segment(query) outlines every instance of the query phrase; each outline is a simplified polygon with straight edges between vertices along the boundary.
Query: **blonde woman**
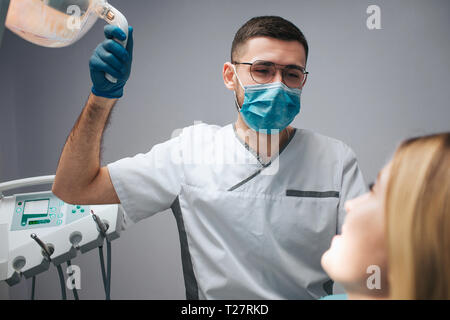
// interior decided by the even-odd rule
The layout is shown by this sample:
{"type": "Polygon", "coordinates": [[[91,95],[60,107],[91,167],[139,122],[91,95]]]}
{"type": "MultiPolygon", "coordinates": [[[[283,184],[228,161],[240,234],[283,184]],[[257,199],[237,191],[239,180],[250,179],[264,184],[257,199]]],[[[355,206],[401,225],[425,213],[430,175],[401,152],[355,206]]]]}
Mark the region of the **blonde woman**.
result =
{"type": "Polygon", "coordinates": [[[386,212],[388,259],[390,297],[394,299],[450,299],[450,133],[446,133],[408,140],[399,147],[392,161],[386,199],[386,212]]]}
{"type": "Polygon", "coordinates": [[[347,216],[340,235],[334,237],[330,247],[322,257],[322,266],[332,279],[342,285],[346,292],[346,296],[328,297],[324,299],[346,298],[351,299],[450,299],[450,132],[407,140],[398,148],[392,160],[380,171],[376,183],[370,186],[369,192],[346,203],[347,216]]]}
{"type": "Polygon", "coordinates": [[[334,237],[329,248],[323,255],[321,261],[322,267],[334,281],[340,283],[345,290],[346,295],[334,295],[321,298],[326,300],[357,299],[387,299],[389,295],[387,268],[387,258],[384,209],[386,189],[389,175],[389,164],[378,174],[376,183],[370,185],[367,193],[344,203],[347,214],[342,229],[342,233],[334,237]]]}

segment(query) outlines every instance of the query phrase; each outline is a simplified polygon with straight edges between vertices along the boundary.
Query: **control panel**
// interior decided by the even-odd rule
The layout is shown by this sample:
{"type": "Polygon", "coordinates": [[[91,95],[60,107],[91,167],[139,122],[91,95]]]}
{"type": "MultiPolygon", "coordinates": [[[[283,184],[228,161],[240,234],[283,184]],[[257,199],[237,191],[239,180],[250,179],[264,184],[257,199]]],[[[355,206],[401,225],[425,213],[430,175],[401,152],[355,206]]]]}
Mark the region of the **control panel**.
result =
{"type": "Polygon", "coordinates": [[[26,195],[20,195],[16,196],[14,211],[12,214],[11,231],[52,227],[59,226],[63,224],[69,224],[90,214],[89,206],[75,205],[68,204],[59,199],[50,192],[45,192],[41,193],[38,193],[26,195]]]}

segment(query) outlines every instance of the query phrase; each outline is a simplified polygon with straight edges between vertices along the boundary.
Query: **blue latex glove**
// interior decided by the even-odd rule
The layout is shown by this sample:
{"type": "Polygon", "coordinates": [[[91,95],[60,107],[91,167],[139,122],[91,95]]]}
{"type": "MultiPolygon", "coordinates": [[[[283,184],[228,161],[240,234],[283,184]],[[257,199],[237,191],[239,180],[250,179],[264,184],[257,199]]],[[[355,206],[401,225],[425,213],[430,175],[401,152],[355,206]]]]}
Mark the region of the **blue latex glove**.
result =
{"type": "Polygon", "coordinates": [[[97,46],[91,58],[89,63],[91,79],[93,83],[92,92],[94,95],[108,98],[120,98],[123,94],[123,88],[130,75],[131,71],[133,48],[133,28],[129,26],[129,32],[127,45],[125,50],[120,44],[113,40],[114,38],[123,41],[126,37],[125,33],[118,26],[106,25],[104,29],[105,36],[107,39],[97,46]],[[105,72],[117,79],[117,83],[113,83],[106,79],[105,72]]]}

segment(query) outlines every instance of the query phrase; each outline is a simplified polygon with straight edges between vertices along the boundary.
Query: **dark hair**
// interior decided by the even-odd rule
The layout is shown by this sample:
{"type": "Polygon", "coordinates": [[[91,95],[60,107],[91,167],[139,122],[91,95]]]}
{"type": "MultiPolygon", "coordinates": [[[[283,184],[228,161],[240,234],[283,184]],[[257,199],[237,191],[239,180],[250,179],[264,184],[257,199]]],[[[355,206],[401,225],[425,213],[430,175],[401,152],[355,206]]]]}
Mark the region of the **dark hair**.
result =
{"type": "Polygon", "coordinates": [[[286,41],[297,41],[304,46],[307,61],[308,55],[308,50],[309,50],[307,41],[305,37],[298,27],[297,27],[292,23],[278,16],[258,16],[260,17],[255,17],[246,22],[237,32],[232,43],[231,54],[231,61],[233,62],[239,48],[248,40],[255,37],[269,37],[286,41]]]}

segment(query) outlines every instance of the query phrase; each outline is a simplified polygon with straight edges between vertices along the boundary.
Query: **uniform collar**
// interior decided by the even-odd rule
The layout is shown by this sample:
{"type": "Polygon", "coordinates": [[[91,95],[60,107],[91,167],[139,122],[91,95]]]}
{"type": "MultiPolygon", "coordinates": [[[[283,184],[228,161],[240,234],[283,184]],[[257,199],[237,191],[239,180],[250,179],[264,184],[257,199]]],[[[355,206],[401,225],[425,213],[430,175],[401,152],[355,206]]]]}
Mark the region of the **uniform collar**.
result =
{"type": "Polygon", "coordinates": [[[237,131],[234,123],[232,123],[232,127],[234,134],[236,138],[245,148],[245,149],[253,155],[263,167],[269,166],[287,147],[290,143],[293,138],[296,134],[298,128],[294,128],[292,135],[290,135],[288,140],[286,144],[281,148],[276,156],[271,158],[268,162],[266,162],[258,155],[256,151],[251,148],[250,147],[246,142],[241,139],[237,133],[237,131]]]}

